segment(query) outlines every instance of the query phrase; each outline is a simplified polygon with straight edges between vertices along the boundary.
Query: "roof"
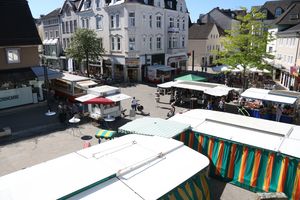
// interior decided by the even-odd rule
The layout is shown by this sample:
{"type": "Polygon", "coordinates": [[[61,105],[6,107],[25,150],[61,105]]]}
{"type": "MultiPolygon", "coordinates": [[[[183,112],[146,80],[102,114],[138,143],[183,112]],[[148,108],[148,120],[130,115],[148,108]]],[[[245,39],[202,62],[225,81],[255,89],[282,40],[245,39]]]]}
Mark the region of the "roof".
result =
{"type": "Polygon", "coordinates": [[[172,138],[177,135],[189,129],[190,127],[191,126],[183,123],[179,123],[163,119],[158,118],[144,117],[145,118],[140,118],[128,123],[124,125],[118,129],[118,132],[126,134],[133,134],[148,135],[152,135],[169,138],[172,138]]]}
{"type": "Polygon", "coordinates": [[[295,25],[299,23],[300,23],[300,15],[299,17],[300,9],[300,2],[299,2],[291,5],[281,16],[276,19],[274,23],[278,25],[295,25]]]}
{"type": "Polygon", "coordinates": [[[184,145],[183,143],[173,139],[151,136],[144,136],[131,134],[78,151],[4,176],[0,177],[1,199],[8,198],[12,200],[25,199],[29,199],[34,200],[39,199],[58,199],[66,196],[76,191],[71,197],[76,199],[157,199],[161,197],[207,167],[209,163],[208,158],[184,145]]]}
{"type": "Polygon", "coordinates": [[[276,152],[278,152],[298,158],[300,158],[300,148],[294,148],[300,145],[299,134],[300,126],[261,119],[228,113],[208,110],[196,109],[181,114],[177,114],[168,120],[180,122],[186,122],[190,123],[192,130],[201,133],[224,139],[235,142],[276,152]]]}
{"type": "Polygon", "coordinates": [[[274,19],[275,17],[275,12],[276,8],[280,7],[281,8],[282,8],[284,12],[288,9],[288,8],[293,2],[297,2],[299,0],[282,0],[280,1],[269,1],[265,2],[265,3],[261,8],[261,10],[267,9],[268,13],[267,18],[270,19],[274,19]]]}
{"type": "Polygon", "coordinates": [[[280,35],[278,36],[282,35],[294,33],[300,32],[300,23],[296,25],[291,27],[291,28],[288,29],[284,31],[277,32],[277,35],[280,35]]]}
{"type": "Polygon", "coordinates": [[[208,39],[209,36],[215,24],[211,23],[203,24],[200,25],[195,23],[189,28],[189,33],[188,39],[192,40],[195,39],[208,39]]]}
{"type": "Polygon", "coordinates": [[[192,74],[189,74],[175,78],[176,82],[177,80],[188,81],[207,81],[207,78],[200,76],[192,74]]]}
{"type": "Polygon", "coordinates": [[[75,12],[79,9],[81,9],[78,7],[82,6],[83,2],[82,0],[65,0],[65,1],[61,9],[60,10],[60,14],[62,14],[64,9],[68,2],[71,6],[73,11],[75,12]]]}
{"type": "Polygon", "coordinates": [[[249,88],[240,95],[245,98],[256,99],[262,100],[275,102],[277,103],[290,104],[294,104],[299,97],[300,97],[299,92],[297,96],[295,95],[288,95],[283,93],[275,92],[274,92],[270,90],[255,88],[249,88]]]}
{"type": "Polygon", "coordinates": [[[57,17],[58,19],[60,11],[61,8],[56,8],[56,9],[47,14],[40,19],[45,20],[50,18],[54,18],[57,17]]]}
{"type": "Polygon", "coordinates": [[[1,26],[4,27],[0,32],[0,46],[10,46],[31,45],[38,45],[42,43],[40,38],[33,18],[27,0],[13,0],[15,1],[7,0],[1,0],[0,5],[1,13],[0,11],[1,26]]]}
{"type": "Polygon", "coordinates": [[[76,75],[71,74],[67,73],[63,73],[63,75],[60,79],[67,81],[74,82],[82,81],[86,80],[90,80],[90,78],[76,75]]]}
{"type": "Polygon", "coordinates": [[[117,93],[121,92],[120,91],[120,89],[116,87],[105,85],[101,86],[99,86],[91,88],[90,87],[87,91],[88,94],[92,94],[100,96],[105,96],[117,93]]]}

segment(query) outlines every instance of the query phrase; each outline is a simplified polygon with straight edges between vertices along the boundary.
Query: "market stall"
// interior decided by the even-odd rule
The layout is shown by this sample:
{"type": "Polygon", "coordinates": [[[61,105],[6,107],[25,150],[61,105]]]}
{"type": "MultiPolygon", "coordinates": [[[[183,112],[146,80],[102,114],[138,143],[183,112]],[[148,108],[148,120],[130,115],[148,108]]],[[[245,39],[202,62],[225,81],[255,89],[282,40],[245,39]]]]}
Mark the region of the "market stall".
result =
{"type": "Polygon", "coordinates": [[[210,176],[215,177],[225,182],[229,182],[245,189],[257,192],[283,192],[291,199],[296,200],[300,199],[300,148],[299,150],[300,143],[299,136],[300,126],[276,122],[221,112],[198,109],[176,115],[168,120],[181,123],[182,121],[190,123],[192,128],[188,131],[177,136],[175,138],[191,148],[207,156],[211,161],[210,172],[210,176]]]}
{"type": "Polygon", "coordinates": [[[88,105],[88,109],[89,115],[92,118],[97,120],[108,116],[116,117],[120,117],[122,109],[121,105],[121,101],[126,100],[131,98],[130,96],[121,93],[119,88],[106,85],[102,86],[96,87],[90,88],[87,90],[87,94],[74,99],[82,103],[88,105]]]}
{"type": "Polygon", "coordinates": [[[251,117],[261,118],[271,120],[276,120],[276,107],[282,107],[282,114],[280,118],[281,122],[289,123],[293,123],[294,119],[297,115],[298,111],[298,105],[299,101],[300,93],[296,92],[285,91],[273,90],[260,89],[256,88],[249,88],[240,95],[244,98],[243,106],[249,111],[251,117]]]}
{"type": "Polygon", "coordinates": [[[1,199],[19,200],[28,199],[112,199],[132,200],[153,199],[188,199],[202,199],[211,200],[210,186],[206,177],[206,170],[210,162],[207,157],[187,147],[183,143],[173,139],[151,136],[146,136],[131,134],[97,145],[89,147],[19,171],[0,177],[1,199]]]}
{"type": "Polygon", "coordinates": [[[56,79],[51,82],[51,86],[49,87],[54,90],[56,95],[61,96],[67,98],[72,101],[77,97],[81,96],[84,94],[86,94],[86,90],[91,87],[93,87],[97,85],[98,84],[90,79],[91,78],[70,74],[65,72],[62,77],[56,79]]]}

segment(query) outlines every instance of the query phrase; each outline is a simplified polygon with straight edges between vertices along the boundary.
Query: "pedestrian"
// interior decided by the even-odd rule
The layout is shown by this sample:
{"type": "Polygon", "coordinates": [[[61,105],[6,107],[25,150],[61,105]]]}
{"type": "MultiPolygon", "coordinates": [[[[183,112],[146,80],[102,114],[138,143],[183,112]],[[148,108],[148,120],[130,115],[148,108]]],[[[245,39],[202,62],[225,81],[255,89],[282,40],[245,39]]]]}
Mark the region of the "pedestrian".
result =
{"type": "Polygon", "coordinates": [[[207,109],[209,110],[213,110],[212,100],[209,100],[207,103],[207,109]]]}
{"type": "Polygon", "coordinates": [[[136,112],[137,106],[137,100],[135,98],[134,96],[131,102],[131,106],[132,110],[135,110],[136,112]]]}
{"type": "Polygon", "coordinates": [[[224,111],[224,109],[225,101],[223,97],[222,97],[219,102],[219,103],[218,107],[220,111],[224,111]]]}
{"type": "Polygon", "coordinates": [[[278,104],[276,107],[276,121],[279,122],[282,114],[282,109],[281,104],[278,104]]]}

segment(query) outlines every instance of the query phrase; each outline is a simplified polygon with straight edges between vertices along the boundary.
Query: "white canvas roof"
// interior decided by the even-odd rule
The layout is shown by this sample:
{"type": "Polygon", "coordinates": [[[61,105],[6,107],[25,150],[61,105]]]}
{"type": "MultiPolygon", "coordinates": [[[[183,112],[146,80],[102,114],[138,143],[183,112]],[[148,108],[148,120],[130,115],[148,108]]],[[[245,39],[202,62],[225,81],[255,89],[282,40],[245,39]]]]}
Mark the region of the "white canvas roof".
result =
{"type": "Polygon", "coordinates": [[[95,87],[92,88],[89,88],[87,91],[88,94],[92,94],[100,96],[104,96],[105,94],[105,96],[114,94],[120,92],[120,89],[116,87],[105,85],[101,86],[95,87]]]}
{"type": "Polygon", "coordinates": [[[300,145],[300,128],[299,126],[267,120],[254,118],[233,114],[215,111],[195,109],[182,114],[178,114],[168,120],[176,121],[182,123],[189,123],[194,131],[240,143],[273,151],[278,152],[299,158],[300,158],[300,148],[293,148],[300,145]]]}
{"type": "Polygon", "coordinates": [[[73,198],[75,199],[157,199],[162,196],[207,167],[209,163],[208,158],[201,154],[189,148],[182,143],[176,140],[153,136],[144,136],[131,134],[119,138],[48,161],[2,177],[0,177],[0,199],[25,199],[38,200],[57,199],[98,182],[100,183],[80,193],[73,198]]]}
{"type": "Polygon", "coordinates": [[[116,102],[124,100],[131,99],[131,96],[125,95],[127,94],[120,93],[119,94],[109,95],[111,96],[106,96],[106,98],[112,100],[114,102],[116,102]]]}
{"type": "Polygon", "coordinates": [[[84,95],[80,97],[75,98],[75,100],[79,101],[80,102],[86,102],[87,101],[95,98],[99,96],[91,94],[87,94],[85,95],[84,95]]]}
{"type": "Polygon", "coordinates": [[[218,87],[210,88],[207,89],[203,92],[206,94],[208,94],[214,96],[224,96],[228,95],[228,92],[232,90],[234,90],[234,88],[232,88],[225,86],[216,86],[218,87]]]}
{"type": "Polygon", "coordinates": [[[161,83],[163,84],[158,84],[157,87],[162,88],[170,88],[174,86],[180,82],[174,81],[169,81],[171,82],[161,83]]]}
{"type": "Polygon", "coordinates": [[[75,82],[87,80],[90,80],[90,78],[76,75],[71,74],[67,73],[63,73],[63,75],[60,79],[71,82],[75,82]]]}
{"type": "Polygon", "coordinates": [[[82,81],[76,82],[76,84],[83,88],[87,88],[86,89],[90,87],[90,86],[94,86],[98,84],[97,83],[91,80],[86,80],[82,81]]]}
{"type": "Polygon", "coordinates": [[[294,104],[297,99],[296,97],[290,97],[273,94],[269,94],[270,90],[261,89],[255,88],[250,88],[241,94],[242,97],[247,98],[263,100],[277,102],[277,103],[290,104],[294,104]]]}

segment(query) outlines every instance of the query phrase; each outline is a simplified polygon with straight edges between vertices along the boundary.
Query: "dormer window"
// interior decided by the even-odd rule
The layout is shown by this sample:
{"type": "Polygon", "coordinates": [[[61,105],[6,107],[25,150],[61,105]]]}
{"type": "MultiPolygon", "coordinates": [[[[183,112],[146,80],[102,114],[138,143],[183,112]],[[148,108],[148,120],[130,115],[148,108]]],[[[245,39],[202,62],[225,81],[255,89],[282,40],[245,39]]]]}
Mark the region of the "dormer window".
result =
{"type": "Polygon", "coordinates": [[[275,17],[277,17],[281,15],[282,13],[282,8],[279,7],[275,9],[275,17]]]}
{"type": "Polygon", "coordinates": [[[90,9],[91,7],[91,0],[86,0],[84,3],[84,7],[85,11],[86,9],[90,9]]]}

